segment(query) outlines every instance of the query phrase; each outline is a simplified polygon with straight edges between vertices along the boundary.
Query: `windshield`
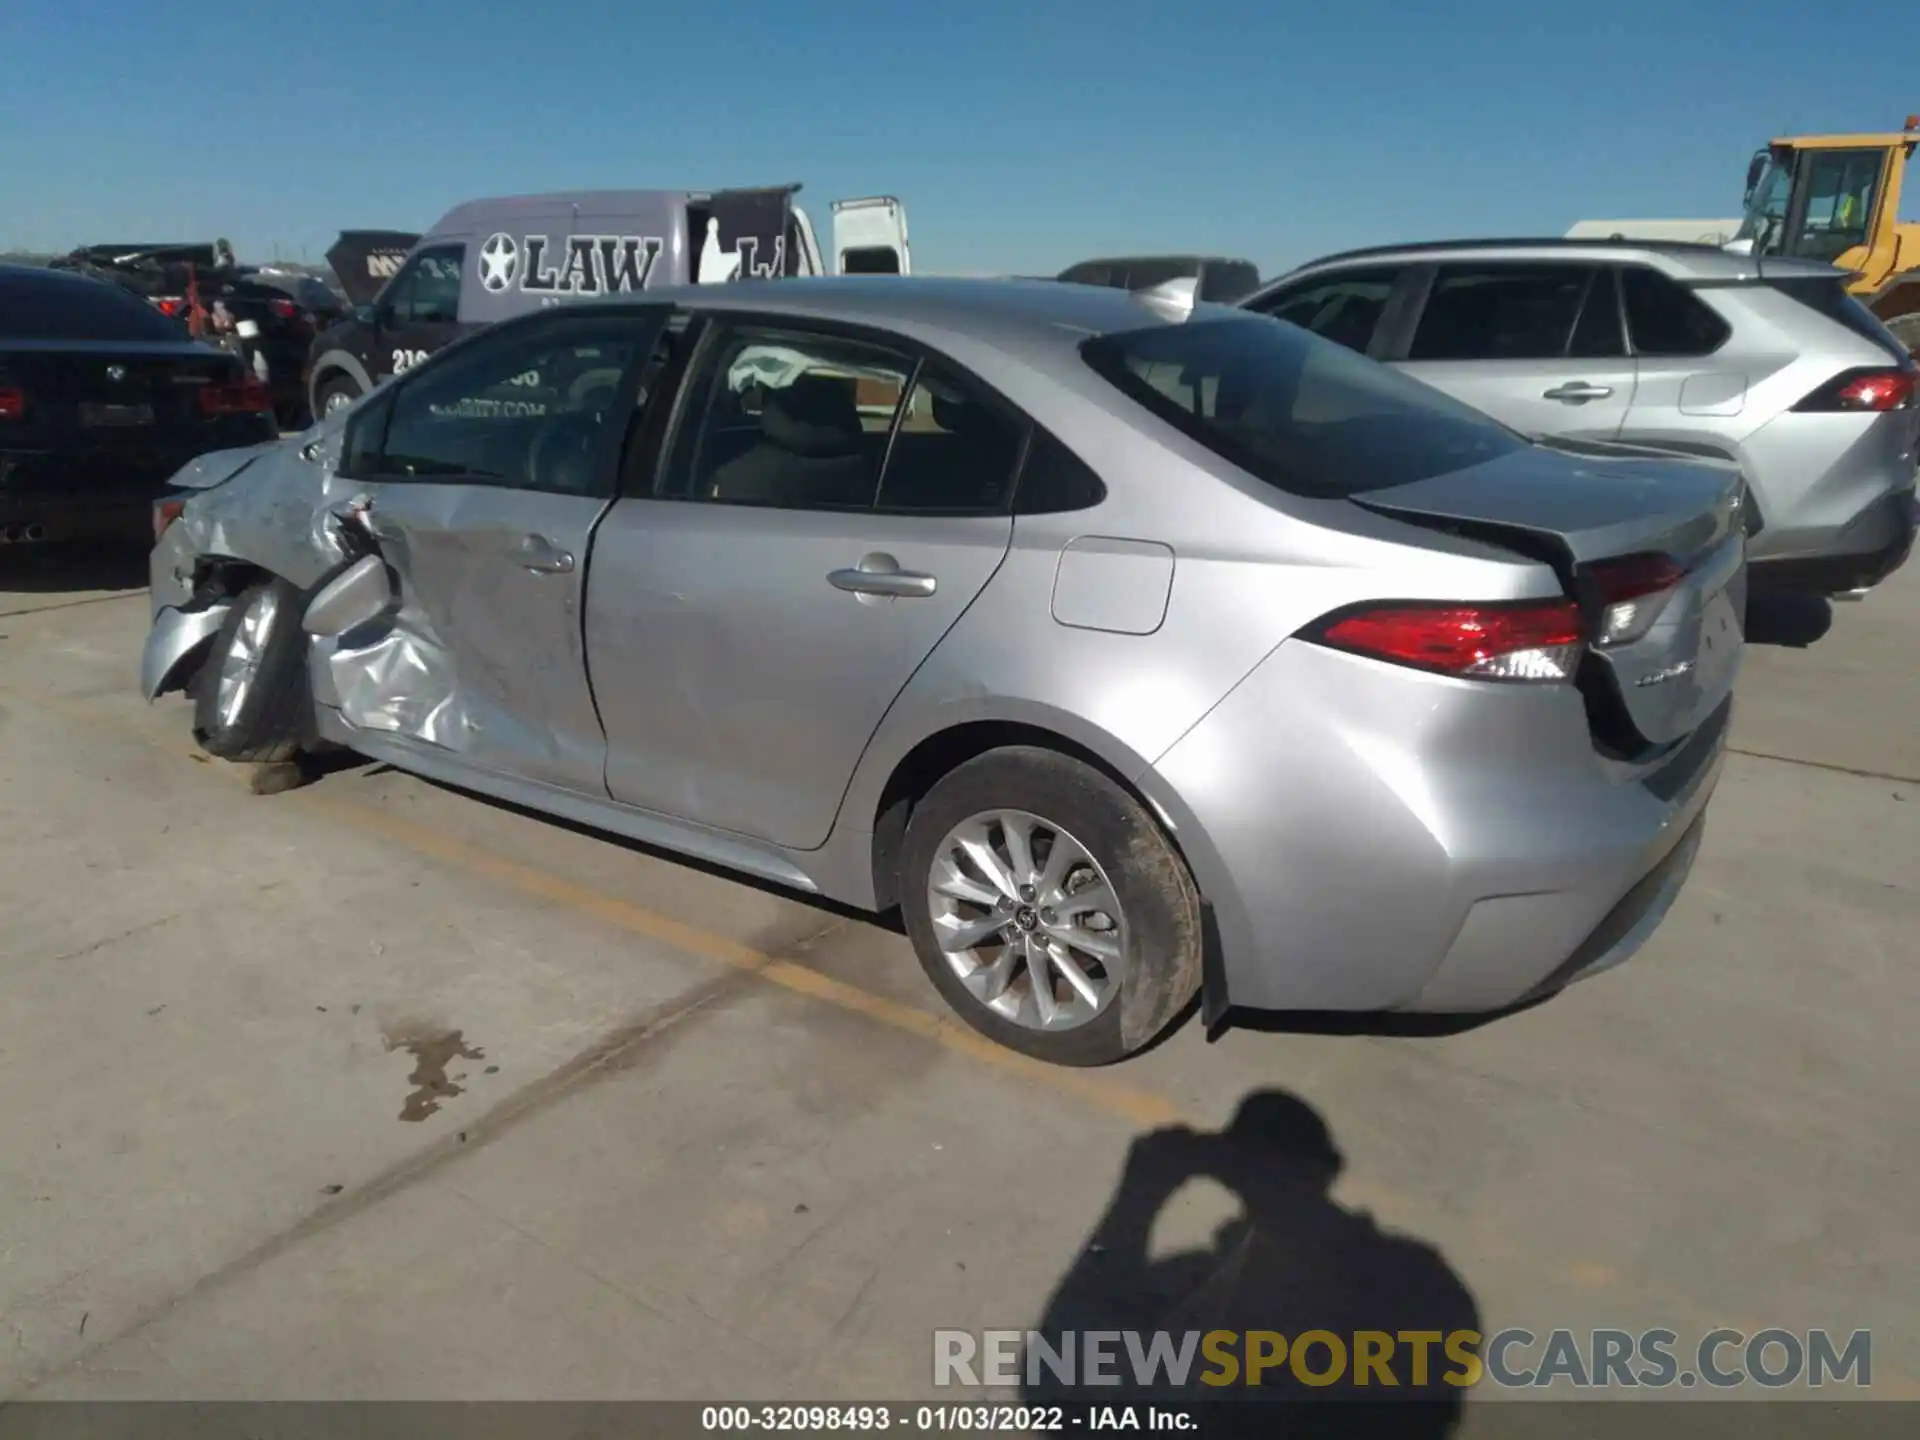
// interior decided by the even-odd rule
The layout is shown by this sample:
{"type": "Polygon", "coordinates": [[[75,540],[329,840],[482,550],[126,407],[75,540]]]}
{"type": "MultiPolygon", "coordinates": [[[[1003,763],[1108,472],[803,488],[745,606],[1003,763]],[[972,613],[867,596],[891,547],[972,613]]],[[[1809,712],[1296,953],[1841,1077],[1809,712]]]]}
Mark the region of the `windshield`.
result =
{"type": "Polygon", "coordinates": [[[1735,239],[1753,241],[1753,253],[1781,254],[1792,181],[1791,163],[1776,156],[1769,159],[1753,191],[1747,210],[1735,239]]]}
{"type": "Polygon", "coordinates": [[[1524,448],[1528,442],[1483,414],[1413,379],[1284,321],[1251,315],[1121,332],[1086,342],[1082,354],[1097,372],[1139,403],[1255,477],[1297,496],[1337,498],[1414,482],[1484,463],[1524,448]]]}

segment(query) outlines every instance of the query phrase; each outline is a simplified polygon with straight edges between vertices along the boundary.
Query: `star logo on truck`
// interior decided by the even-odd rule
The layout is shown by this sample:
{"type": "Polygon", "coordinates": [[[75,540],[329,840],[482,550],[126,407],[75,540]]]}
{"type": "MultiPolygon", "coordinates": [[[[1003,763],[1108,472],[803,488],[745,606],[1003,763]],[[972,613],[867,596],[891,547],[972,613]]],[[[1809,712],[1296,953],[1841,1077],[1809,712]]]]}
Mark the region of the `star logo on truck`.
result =
{"type": "Polygon", "coordinates": [[[480,250],[480,279],[484,290],[496,293],[507,290],[511,286],[519,271],[519,247],[512,236],[504,232],[497,232],[486,240],[480,250]]]}

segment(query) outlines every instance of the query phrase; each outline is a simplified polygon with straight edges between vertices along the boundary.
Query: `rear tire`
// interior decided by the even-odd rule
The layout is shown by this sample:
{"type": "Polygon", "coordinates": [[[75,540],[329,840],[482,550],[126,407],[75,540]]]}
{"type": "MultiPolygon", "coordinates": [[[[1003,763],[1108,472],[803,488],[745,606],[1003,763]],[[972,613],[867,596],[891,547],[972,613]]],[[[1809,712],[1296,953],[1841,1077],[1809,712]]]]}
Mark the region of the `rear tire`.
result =
{"type": "Polygon", "coordinates": [[[326,418],[335,411],[358,400],[363,393],[359,385],[348,375],[337,372],[330,375],[317,386],[314,393],[314,413],[313,418],[316,422],[326,418]]]}
{"type": "Polygon", "coordinates": [[[311,705],[306,669],[306,637],[300,625],[300,591],[285,580],[276,579],[251,587],[235,600],[189,688],[195,706],[194,736],[203,749],[219,758],[242,763],[277,763],[294,757],[309,726],[311,705]]]}
{"type": "Polygon", "coordinates": [[[897,889],[906,926],[927,977],[968,1024],[1002,1045],[1050,1064],[1093,1067],[1118,1061],[1148,1046],[1181,1014],[1200,987],[1203,928],[1199,895],[1182,859],[1141,804],[1099,770],[1055,752],[1032,746],[990,750],[950,772],[915,806],[907,825],[897,889]]]}

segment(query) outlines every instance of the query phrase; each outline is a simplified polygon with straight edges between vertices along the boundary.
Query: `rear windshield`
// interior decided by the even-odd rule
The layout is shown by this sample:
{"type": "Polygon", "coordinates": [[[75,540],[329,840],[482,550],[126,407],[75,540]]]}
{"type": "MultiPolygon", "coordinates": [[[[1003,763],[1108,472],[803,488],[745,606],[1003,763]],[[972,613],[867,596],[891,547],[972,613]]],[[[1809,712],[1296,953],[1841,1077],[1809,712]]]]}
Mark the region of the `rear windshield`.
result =
{"type": "Polygon", "coordinates": [[[0,339],[151,342],[183,341],[188,338],[184,328],[143,301],[105,282],[38,274],[0,274],[0,339]]]}
{"type": "Polygon", "coordinates": [[[1097,372],[1136,401],[1242,469],[1290,494],[1335,499],[1414,482],[1491,461],[1527,446],[1528,442],[1483,414],[1379,363],[1282,321],[1252,315],[1114,333],[1084,343],[1083,356],[1097,372]]]}
{"type": "Polygon", "coordinates": [[[1909,352],[1872,312],[1846,291],[1844,279],[1829,280],[1823,277],[1806,279],[1763,279],[1760,283],[1781,292],[1874,343],[1900,361],[1909,360],[1909,352]]]}

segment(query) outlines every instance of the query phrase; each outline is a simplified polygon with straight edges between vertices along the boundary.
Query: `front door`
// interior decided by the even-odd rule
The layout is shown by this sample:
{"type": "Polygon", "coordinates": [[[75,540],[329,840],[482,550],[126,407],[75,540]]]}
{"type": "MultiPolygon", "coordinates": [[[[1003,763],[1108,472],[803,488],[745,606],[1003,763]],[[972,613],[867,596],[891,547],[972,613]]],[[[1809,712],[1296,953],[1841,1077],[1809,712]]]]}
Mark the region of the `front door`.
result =
{"type": "Polygon", "coordinates": [[[362,357],[375,384],[416,367],[458,336],[458,310],[464,245],[453,243],[418,250],[382,295],[377,306],[377,324],[369,336],[367,353],[362,357]]]}
{"type": "Polygon", "coordinates": [[[588,595],[587,640],[608,741],[607,787],[616,799],[660,813],[801,850],[824,843],[861,754],[898,694],[1000,565],[1011,539],[1010,488],[1023,437],[1022,422],[926,363],[819,329],[790,331],[742,320],[708,335],[692,373],[678,433],[653,495],[621,499],[603,522],[595,542],[595,582],[588,595]]]}
{"type": "Polygon", "coordinates": [[[1439,266],[1401,359],[1407,373],[1483,411],[1523,434],[1607,441],[1617,436],[1633,399],[1636,377],[1634,361],[1627,355],[1612,272],[1607,267],[1564,263],[1491,262],[1439,266]]]}
{"type": "MultiPolygon", "coordinates": [[[[581,620],[588,547],[612,491],[611,476],[624,428],[614,421],[633,360],[656,340],[667,312],[649,307],[615,314],[561,312],[502,329],[422,370],[354,423],[380,427],[382,434],[364,467],[380,549],[400,579],[401,603],[389,634],[362,637],[331,660],[347,723],[388,732],[405,744],[451,753],[477,768],[604,797],[604,743],[588,681],[581,620]]],[[[348,436],[348,454],[361,452],[359,436],[348,436]]]]}

